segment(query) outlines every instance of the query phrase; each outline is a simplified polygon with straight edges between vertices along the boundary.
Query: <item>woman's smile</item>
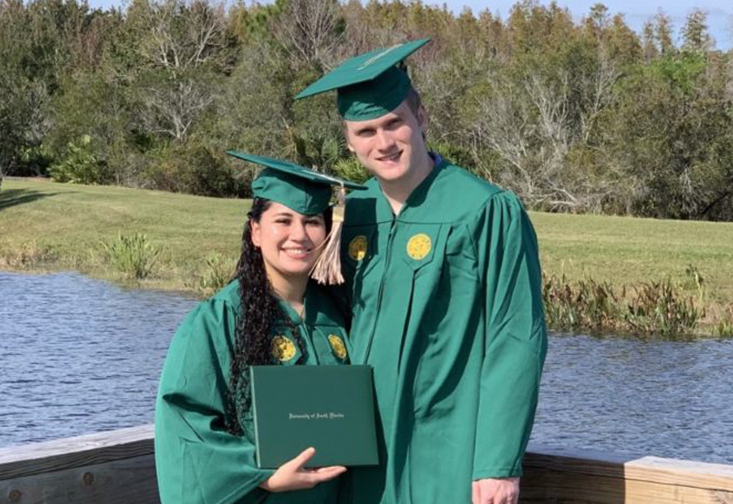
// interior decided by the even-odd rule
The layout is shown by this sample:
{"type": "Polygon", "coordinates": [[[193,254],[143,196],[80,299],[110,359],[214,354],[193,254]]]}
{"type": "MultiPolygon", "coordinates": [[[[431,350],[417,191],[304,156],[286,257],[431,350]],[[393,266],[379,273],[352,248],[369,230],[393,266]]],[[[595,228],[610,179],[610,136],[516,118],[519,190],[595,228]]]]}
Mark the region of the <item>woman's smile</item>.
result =
{"type": "Polygon", "coordinates": [[[268,209],[263,213],[259,223],[253,223],[252,230],[252,239],[254,244],[260,248],[268,275],[275,277],[308,275],[316,261],[326,237],[325,221],[322,214],[314,215],[306,215],[298,213],[279,203],[272,202],[268,209]]]}
{"type": "Polygon", "coordinates": [[[300,260],[306,259],[314,251],[314,247],[307,247],[300,246],[298,247],[283,247],[283,251],[285,252],[287,256],[293,259],[300,260]]]}

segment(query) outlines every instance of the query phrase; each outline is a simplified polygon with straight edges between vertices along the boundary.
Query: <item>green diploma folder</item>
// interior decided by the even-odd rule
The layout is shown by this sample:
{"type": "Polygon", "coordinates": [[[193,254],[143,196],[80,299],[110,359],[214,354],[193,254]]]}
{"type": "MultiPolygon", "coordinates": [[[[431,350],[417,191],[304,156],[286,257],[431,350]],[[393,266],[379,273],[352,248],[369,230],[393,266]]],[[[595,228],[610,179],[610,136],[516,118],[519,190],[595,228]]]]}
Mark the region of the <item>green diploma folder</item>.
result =
{"type": "Polygon", "coordinates": [[[340,465],[347,466],[378,465],[372,373],[371,367],[364,365],[327,365],[323,366],[252,366],[250,370],[257,459],[259,467],[273,469],[292,459],[308,447],[316,448],[316,455],[307,463],[308,467],[340,465]]]}

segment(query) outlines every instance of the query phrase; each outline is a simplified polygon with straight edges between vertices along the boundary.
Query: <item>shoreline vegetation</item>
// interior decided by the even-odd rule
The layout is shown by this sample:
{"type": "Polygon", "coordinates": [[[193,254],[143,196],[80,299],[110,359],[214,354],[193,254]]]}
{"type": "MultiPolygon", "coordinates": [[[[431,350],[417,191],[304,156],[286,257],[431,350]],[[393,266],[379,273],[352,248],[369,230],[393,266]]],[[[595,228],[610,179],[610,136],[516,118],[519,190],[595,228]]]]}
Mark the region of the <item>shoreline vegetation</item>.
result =
{"type": "MultiPolygon", "coordinates": [[[[657,220],[639,218],[530,212],[537,232],[544,274],[543,289],[549,328],[556,330],[626,335],[658,339],[691,339],[701,337],[733,337],[733,223],[657,220]]],[[[55,183],[44,179],[6,178],[0,192],[0,270],[31,272],[70,270],[132,287],[188,292],[204,298],[228,282],[233,272],[239,250],[242,229],[251,200],[224,199],[109,186],[91,186],[55,183]]]]}

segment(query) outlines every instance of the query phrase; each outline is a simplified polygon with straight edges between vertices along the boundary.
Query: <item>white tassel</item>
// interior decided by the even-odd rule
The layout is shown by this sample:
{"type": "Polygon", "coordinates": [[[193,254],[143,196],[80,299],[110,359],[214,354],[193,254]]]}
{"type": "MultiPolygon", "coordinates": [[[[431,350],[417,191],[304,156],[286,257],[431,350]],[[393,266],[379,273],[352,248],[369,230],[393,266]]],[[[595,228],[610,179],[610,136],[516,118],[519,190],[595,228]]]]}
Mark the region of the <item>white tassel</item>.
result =
{"type": "Polygon", "coordinates": [[[340,251],[341,245],[341,234],[345,213],[345,189],[342,184],[337,190],[336,196],[337,200],[337,204],[333,207],[332,222],[331,230],[325,242],[325,248],[314,265],[311,271],[311,277],[321,284],[328,285],[336,285],[344,283],[344,280],[341,269],[340,251]]]}

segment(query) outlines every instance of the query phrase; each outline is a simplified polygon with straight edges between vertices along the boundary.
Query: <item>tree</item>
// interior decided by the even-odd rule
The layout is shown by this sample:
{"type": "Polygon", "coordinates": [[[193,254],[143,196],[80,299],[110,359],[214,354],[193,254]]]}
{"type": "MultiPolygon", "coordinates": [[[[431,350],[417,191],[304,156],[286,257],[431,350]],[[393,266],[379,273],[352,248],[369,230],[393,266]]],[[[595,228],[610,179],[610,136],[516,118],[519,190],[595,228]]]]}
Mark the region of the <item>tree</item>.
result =
{"type": "Polygon", "coordinates": [[[672,27],[670,18],[660,10],[654,18],[656,26],[655,33],[655,37],[659,52],[663,56],[674,54],[675,50],[674,44],[672,40],[672,27]]]}
{"type": "Polygon", "coordinates": [[[699,9],[695,9],[687,16],[685,25],[682,32],[683,40],[682,50],[687,52],[698,53],[704,53],[710,51],[713,45],[712,39],[708,32],[707,21],[707,17],[706,13],[699,9]]]}
{"type": "Polygon", "coordinates": [[[322,69],[330,69],[334,63],[335,52],[345,31],[345,21],[341,14],[338,0],[290,0],[287,4],[282,15],[273,23],[275,36],[281,43],[288,53],[290,60],[296,63],[296,68],[307,67],[322,69]]]}
{"type": "Polygon", "coordinates": [[[733,167],[732,56],[714,50],[703,11],[692,11],[682,31],[681,50],[675,48],[671,19],[660,11],[637,37],[620,14],[613,15],[602,3],[594,5],[579,23],[559,4],[520,0],[505,21],[486,10],[475,16],[468,8],[456,16],[445,7],[414,1],[277,0],[266,5],[241,3],[227,6],[218,0],[133,0],[123,9],[98,10],[76,0],[0,0],[0,175],[34,175],[52,172],[79,180],[218,195],[239,195],[251,176],[221,153],[232,147],[361,176],[344,145],[332,93],[294,102],[293,96],[340,61],[355,54],[427,35],[434,41],[409,59],[410,74],[430,114],[429,145],[479,175],[518,192],[530,207],[554,211],[627,213],[680,218],[733,219],[733,167]]]}
{"type": "Polygon", "coordinates": [[[648,63],[656,58],[659,53],[655,44],[655,39],[654,26],[652,22],[649,21],[644,24],[642,32],[643,39],[642,40],[644,61],[648,63]]]}
{"type": "Polygon", "coordinates": [[[704,56],[687,53],[677,60],[662,59],[647,67],[638,69],[624,84],[618,119],[611,134],[616,156],[620,161],[628,177],[638,181],[631,205],[632,213],[656,217],[684,219],[716,218],[726,213],[720,204],[730,197],[730,189],[733,183],[733,117],[730,108],[721,106],[724,89],[723,83],[708,79],[704,56]]]}
{"type": "Polygon", "coordinates": [[[216,75],[231,68],[233,47],[226,29],[225,13],[222,5],[211,5],[201,0],[188,4],[181,0],[166,0],[160,3],[142,4],[134,11],[138,19],[131,21],[136,24],[140,40],[138,51],[146,64],[137,81],[139,93],[136,98],[142,109],[142,117],[146,129],[155,134],[160,134],[179,141],[187,136],[193,124],[214,101],[216,75]]]}

